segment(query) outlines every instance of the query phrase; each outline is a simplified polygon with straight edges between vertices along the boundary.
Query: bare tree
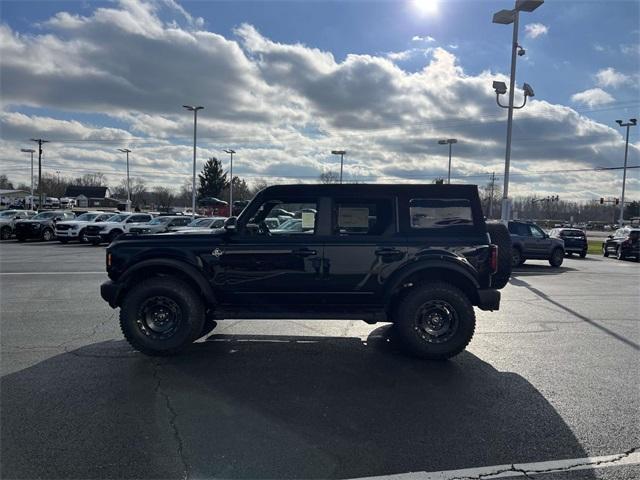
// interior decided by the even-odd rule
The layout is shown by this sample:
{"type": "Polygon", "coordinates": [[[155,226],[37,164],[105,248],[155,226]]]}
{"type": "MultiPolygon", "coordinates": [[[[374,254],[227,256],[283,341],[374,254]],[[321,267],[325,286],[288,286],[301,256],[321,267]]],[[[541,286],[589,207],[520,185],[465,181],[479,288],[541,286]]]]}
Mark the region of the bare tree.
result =
{"type": "Polygon", "coordinates": [[[339,174],[331,170],[329,170],[320,174],[319,179],[321,183],[326,184],[330,184],[339,183],[340,179],[339,174]]]}

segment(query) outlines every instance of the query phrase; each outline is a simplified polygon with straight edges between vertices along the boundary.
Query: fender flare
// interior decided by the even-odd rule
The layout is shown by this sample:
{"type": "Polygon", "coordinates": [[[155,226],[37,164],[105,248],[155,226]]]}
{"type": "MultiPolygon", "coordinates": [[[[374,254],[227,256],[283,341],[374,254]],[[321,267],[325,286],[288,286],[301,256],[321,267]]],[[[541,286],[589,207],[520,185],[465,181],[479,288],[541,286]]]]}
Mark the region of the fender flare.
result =
{"type": "Polygon", "coordinates": [[[395,272],[388,280],[388,288],[385,289],[384,300],[387,305],[393,296],[401,287],[408,277],[422,270],[436,269],[448,270],[460,275],[472,284],[475,289],[479,289],[480,286],[470,267],[461,260],[453,257],[439,256],[429,256],[419,259],[395,272]]]}
{"type": "Polygon", "coordinates": [[[157,267],[163,267],[179,271],[186,276],[198,287],[204,298],[205,304],[214,304],[216,297],[212,287],[198,268],[187,261],[182,259],[168,258],[149,258],[138,262],[129,267],[117,281],[122,285],[121,292],[135,275],[145,269],[157,267]]]}

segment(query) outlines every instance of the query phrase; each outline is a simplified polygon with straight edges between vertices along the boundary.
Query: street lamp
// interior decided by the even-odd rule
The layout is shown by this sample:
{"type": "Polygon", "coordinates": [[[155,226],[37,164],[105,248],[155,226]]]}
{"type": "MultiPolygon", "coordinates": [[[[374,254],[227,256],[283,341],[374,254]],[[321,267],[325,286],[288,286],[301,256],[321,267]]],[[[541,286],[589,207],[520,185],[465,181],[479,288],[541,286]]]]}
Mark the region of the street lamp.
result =
{"type": "Polygon", "coordinates": [[[31,180],[30,184],[31,188],[30,187],[31,192],[30,197],[30,207],[33,211],[33,206],[34,184],[33,180],[34,176],[33,169],[33,163],[34,159],[33,155],[36,151],[33,149],[26,149],[22,148],[20,152],[26,153],[30,153],[31,155],[31,180]]]}
{"type": "Polygon", "coordinates": [[[447,184],[450,184],[451,174],[451,170],[452,148],[452,144],[453,144],[457,143],[457,139],[454,138],[452,139],[439,140],[437,144],[444,145],[449,144],[449,158],[448,171],[447,184]]]}
{"type": "Polygon", "coordinates": [[[229,216],[233,216],[233,156],[236,152],[232,149],[225,149],[224,152],[230,154],[230,175],[229,198],[229,216]]]}
{"type": "Polygon", "coordinates": [[[334,155],[340,155],[341,160],[340,175],[340,184],[342,184],[343,178],[343,159],[346,152],[345,150],[333,150],[330,152],[334,155]]]}
{"type": "Polygon", "coordinates": [[[625,153],[624,160],[623,175],[622,192],[620,202],[620,209],[619,224],[621,228],[623,226],[624,218],[624,212],[625,192],[626,180],[627,160],[628,156],[629,134],[629,128],[632,126],[636,126],[637,122],[637,119],[633,118],[626,123],[624,123],[620,120],[616,120],[616,124],[617,122],[620,127],[626,127],[626,136],[625,153]]]}
{"type": "Polygon", "coordinates": [[[194,111],[194,129],[193,152],[193,165],[192,188],[192,218],[196,219],[195,218],[196,212],[196,190],[195,186],[196,172],[196,145],[197,123],[197,114],[198,110],[205,108],[201,106],[182,105],[183,107],[189,111],[194,111]]]}
{"type": "Polygon", "coordinates": [[[127,211],[130,211],[131,207],[131,196],[130,187],[129,164],[129,153],[131,153],[131,150],[124,148],[126,149],[121,148],[117,150],[123,153],[126,153],[126,170],[127,176],[126,180],[127,184],[127,211]]]}
{"type": "Polygon", "coordinates": [[[498,105],[504,108],[508,108],[508,115],[506,149],[505,158],[505,169],[503,193],[501,217],[502,221],[508,221],[510,216],[510,211],[508,197],[509,171],[510,162],[513,112],[514,108],[523,108],[526,103],[527,96],[533,96],[533,91],[529,85],[525,84],[524,88],[525,96],[525,102],[519,107],[514,107],[515,80],[516,68],[516,57],[524,55],[525,51],[522,47],[518,45],[518,36],[519,14],[521,11],[528,12],[532,12],[545,2],[542,0],[517,0],[515,3],[515,8],[511,10],[501,10],[493,15],[493,23],[506,25],[513,24],[513,34],[511,58],[510,84],[509,93],[509,101],[508,106],[501,105],[498,99],[499,95],[506,93],[506,85],[502,82],[494,82],[493,86],[496,91],[498,105]]]}

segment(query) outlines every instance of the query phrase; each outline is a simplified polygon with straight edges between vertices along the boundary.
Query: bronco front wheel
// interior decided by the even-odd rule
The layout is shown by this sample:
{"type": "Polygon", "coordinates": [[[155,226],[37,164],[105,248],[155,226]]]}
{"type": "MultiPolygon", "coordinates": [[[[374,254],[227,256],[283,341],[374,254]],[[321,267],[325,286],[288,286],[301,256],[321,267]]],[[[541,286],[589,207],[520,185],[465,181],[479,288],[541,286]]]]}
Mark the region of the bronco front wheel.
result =
{"type": "Polygon", "coordinates": [[[120,327],[127,341],[137,350],[148,355],[159,356],[173,355],[181,351],[194,341],[203,329],[204,321],[204,308],[201,300],[191,287],[178,279],[167,277],[154,277],[135,286],[125,297],[120,310],[120,327]]]}
{"type": "Polygon", "coordinates": [[[475,327],[475,315],[472,304],[464,293],[453,285],[441,282],[435,282],[415,286],[401,301],[394,316],[395,328],[399,339],[410,353],[423,358],[435,360],[443,360],[456,355],[463,351],[470,341],[474,333],[475,327]]]}

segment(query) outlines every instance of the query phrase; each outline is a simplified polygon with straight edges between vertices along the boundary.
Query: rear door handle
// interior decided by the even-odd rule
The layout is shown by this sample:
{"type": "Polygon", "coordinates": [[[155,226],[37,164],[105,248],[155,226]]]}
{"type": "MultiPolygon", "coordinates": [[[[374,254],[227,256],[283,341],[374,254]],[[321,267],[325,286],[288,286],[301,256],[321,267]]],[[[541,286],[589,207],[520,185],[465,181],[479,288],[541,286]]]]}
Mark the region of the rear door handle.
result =
{"type": "Polygon", "coordinates": [[[304,248],[300,249],[292,250],[291,254],[298,256],[305,257],[318,255],[316,250],[314,250],[306,248],[304,248]]]}

